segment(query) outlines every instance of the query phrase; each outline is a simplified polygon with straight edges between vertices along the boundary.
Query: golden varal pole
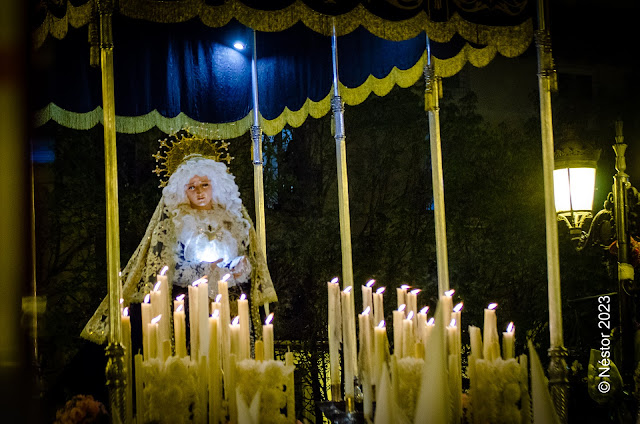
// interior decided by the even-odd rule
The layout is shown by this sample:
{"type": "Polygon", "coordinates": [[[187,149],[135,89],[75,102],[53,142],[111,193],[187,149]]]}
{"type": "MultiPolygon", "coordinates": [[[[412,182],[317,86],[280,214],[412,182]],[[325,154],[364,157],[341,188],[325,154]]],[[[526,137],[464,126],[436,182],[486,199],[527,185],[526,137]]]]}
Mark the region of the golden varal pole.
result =
{"type": "Polygon", "coordinates": [[[535,37],[538,55],[538,72],[543,163],[543,173],[545,200],[546,241],[547,251],[548,285],[549,319],[550,340],[549,387],[555,407],[561,422],[567,423],[568,371],[566,362],[567,352],[563,340],[559,255],[557,220],[554,201],[554,184],[553,180],[554,162],[554,148],[552,119],[551,92],[557,90],[557,77],[552,56],[550,31],[547,27],[546,0],[538,0],[539,28],[536,32],[535,37]]]}
{"type": "Polygon", "coordinates": [[[119,274],[120,263],[119,252],[119,226],[117,170],[115,117],[113,60],[112,16],[114,5],[113,0],[97,0],[100,23],[100,44],[104,124],[106,203],[107,253],[107,269],[109,304],[109,325],[108,344],[106,350],[106,355],[108,359],[106,369],[106,383],[109,389],[111,414],[113,423],[120,423],[124,422],[125,413],[124,388],[127,383],[124,359],[124,349],[121,343],[120,305],[121,289],[119,274]]]}
{"type": "Polygon", "coordinates": [[[438,297],[443,297],[445,292],[449,290],[448,257],[447,251],[444,188],[442,164],[442,157],[439,114],[439,99],[442,95],[441,78],[437,76],[431,59],[429,38],[426,42],[427,48],[427,63],[424,69],[425,81],[425,108],[429,118],[431,162],[432,170],[432,184],[434,208],[434,217],[436,241],[438,284],[438,297]]]}
{"type": "MultiPolygon", "coordinates": [[[[262,153],[262,128],[260,124],[257,65],[257,54],[256,33],[253,29],[253,48],[251,64],[252,88],[253,122],[251,127],[252,149],[252,160],[254,167],[254,191],[256,222],[256,231],[261,251],[264,256],[266,262],[266,232],[264,202],[263,166],[262,153]]],[[[269,304],[265,302],[264,306],[265,312],[265,316],[269,316],[269,304]]]]}
{"type": "Polygon", "coordinates": [[[346,155],[346,139],[344,121],[344,106],[339,91],[338,61],[337,48],[337,36],[334,22],[332,40],[333,89],[334,93],[332,100],[332,106],[335,128],[335,133],[338,187],[340,228],[341,240],[342,259],[343,289],[349,286],[353,286],[353,278],[352,257],[350,223],[349,200],[346,155]]]}

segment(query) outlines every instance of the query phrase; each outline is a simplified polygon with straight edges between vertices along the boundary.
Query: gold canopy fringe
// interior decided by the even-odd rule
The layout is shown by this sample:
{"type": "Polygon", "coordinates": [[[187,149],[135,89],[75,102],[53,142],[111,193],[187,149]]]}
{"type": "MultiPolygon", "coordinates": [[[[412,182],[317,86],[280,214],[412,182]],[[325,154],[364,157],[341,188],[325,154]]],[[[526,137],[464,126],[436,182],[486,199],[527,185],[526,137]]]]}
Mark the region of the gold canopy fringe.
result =
{"type": "Polygon", "coordinates": [[[444,60],[433,57],[434,62],[435,74],[440,77],[451,77],[458,73],[464,66],[468,62],[474,66],[480,68],[488,65],[495,56],[497,52],[496,48],[492,47],[486,47],[481,49],[477,49],[467,44],[466,44],[462,50],[454,57],[444,60]]]}
{"type": "Polygon", "coordinates": [[[84,4],[75,8],[70,2],[67,2],[67,9],[66,14],[61,18],[54,17],[48,10],[46,16],[42,24],[32,32],[32,44],[34,49],[39,48],[44,42],[49,35],[57,39],[63,39],[66,35],[68,31],[69,25],[75,28],[79,28],[89,23],[92,18],[92,12],[93,0],[91,0],[84,4]]]}
{"type": "MultiPolygon", "coordinates": [[[[116,131],[119,133],[134,134],[146,132],[155,126],[165,133],[171,133],[181,128],[189,128],[195,134],[204,135],[213,139],[229,139],[239,137],[248,131],[252,123],[250,114],[240,120],[230,123],[222,123],[216,124],[201,122],[191,118],[182,112],[173,118],[167,118],[161,115],[156,109],[147,114],[133,117],[125,116],[116,116],[116,131]]],[[[92,111],[84,113],[78,113],[66,110],[52,103],[34,113],[33,123],[35,127],[41,126],[52,120],[59,124],[69,128],[83,130],[92,128],[103,121],[102,107],[98,107],[92,111]]]]}
{"type": "MultiPolygon", "coordinates": [[[[184,0],[173,2],[163,2],[155,0],[120,0],[119,12],[127,17],[163,23],[183,22],[198,17],[206,26],[219,27],[226,25],[233,17],[243,24],[258,31],[271,32],[281,31],[301,22],[311,29],[325,36],[331,36],[333,17],[321,14],[309,8],[302,0],[298,0],[285,9],[274,11],[266,11],[253,9],[238,1],[232,0],[220,6],[207,6],[203,0],[184,0]]],[[[421,12],[413,18],[398,22],[385,20],[367,11],[364,6],[359,5],[351,11],[335,18],[337,36],[348,34],[361,25],[374,35],[387,40],[400,41],[415,37],[425,31],[433,41],[446,42],[457,32],[467,40],[479,44],[495,46],[500,53],[508,57],[513,57],[527,48],[533,37],[533,24],[531,18],[518,26],[493,26],[481,25],[466,21],[456,13],[446,22],[431,22],[425,12],[421,12]]],[[[33,43],[36,48],[40,46],[49,34],[61,39],[66,35],[69,23],[76,28],[88,23],[91,18],[91,0],[84,5],[77,7],[68,4],[66,16],[59,19],[48,13],[42,25],[33,32],[33,43]]]]}
{"type": "MultiPolygon", "coordinates": [[[[144,115],[131,117],[130,116],[116,116],[116,131],[122,133],[134,134],[145,132],[155,126],[165,133],[170,133],[178,129],[188,127],[213,139],[229,139],[241,136],[249,130],[252,124],[252,113],[239,120],[231,123],[207,123],[198,121],[182,113],[172,118],[163,117],[156,109],[144,115]]],[[[379,79],[370,75],[364,83],[354,88],[347,87],[340,83],[340,92],[345,104],[353,106],[364,102],[372,92],[379,96],[383,96],[389,93],[395,85],[404,88],[412,86],[422,77],[426,59],[426,51],[410,69],[402,70],[394,67],[386,77],[379,79]]],[[[287,108],[276,118],[271,120],[261,119],[261,124],[266,135],[276,135],[287,125],[294,127],[300,127],[308,117],[319,118],[327,114],[331,109],[332,87],[324,98],[317,102],[307,99],[301,109],[293,111],[287,108]]],[[[70,128],[84,130],[89,129],[102,122],[103,115],[101,106],[87,113],[78,113],[66,110],[51,103],[35,114],[34,125],[38,127],[51,120],[70,128]]],[[[441,77],[450,77],[460,71],[467,61],[477,67],[484,67],[496,56],[496,48],[488,47],[479,50],[467,45],[455,57],[444,60],[434,59],[436,74],[441,77]]]]}

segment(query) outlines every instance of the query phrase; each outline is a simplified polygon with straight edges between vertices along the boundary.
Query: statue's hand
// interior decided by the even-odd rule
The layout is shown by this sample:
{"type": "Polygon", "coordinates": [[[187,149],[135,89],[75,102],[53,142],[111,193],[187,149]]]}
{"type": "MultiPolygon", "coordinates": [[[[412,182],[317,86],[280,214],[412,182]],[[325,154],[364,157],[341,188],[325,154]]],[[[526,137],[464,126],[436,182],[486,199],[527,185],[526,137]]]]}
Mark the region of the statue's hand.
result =
{"type": "Polygon", "coordinates": [[[242,255],[242,257],[238,263],[232,269],[231,267],[231,272],[234,278],[238,278],[244,274],[248,265],[248,261],[246,257],[242,255]]]}

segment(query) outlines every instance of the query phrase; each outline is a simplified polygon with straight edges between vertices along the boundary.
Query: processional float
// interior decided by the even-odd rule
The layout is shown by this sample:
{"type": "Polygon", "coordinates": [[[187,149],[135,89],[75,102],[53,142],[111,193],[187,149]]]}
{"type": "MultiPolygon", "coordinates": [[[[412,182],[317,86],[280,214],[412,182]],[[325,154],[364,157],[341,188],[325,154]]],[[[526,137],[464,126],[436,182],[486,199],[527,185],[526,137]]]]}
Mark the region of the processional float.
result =
{"type": "MultiPolygon", "coordinates": [[[[112,17],[115,6],[113,0],[95,0],[99,17],[100,61],[102,80],[103,116],[105,147],[105,160],[107,207],[107,259],[110,306],[110,324],[107,374],[111,392],[112,411],[120,411],[113,417],[122,416],[124,373],[120,326],[118,321],[120,308],[119,258],[116,144],[116,124],[114,86],[112,17]]],[[[539,79],[545,195],[545,213],[547,225],[547,253],[549,273],[549,306],[552,355],[551,381],[558,409],[562,418],[566,420],[565,412],[567,383],[563,349],[559,270],[557,247],[557,230],[553,205],[553,142],[549,94],[555,77],[551,55],[549,31],[545,24],[545,0],[539,0],[539,30],[535,36],[538,47],[539,79]]],[[[426,39],[427,52],[424,68],[425,83],[425,108],[429,117],[432,169],[438,273],[438,293],[440,298],[449,290],[444,203],[444,190],[439,123],[439,98],[441,94],[441,77],[446,75],[438,75],[437,58],[432,55],[428,33],[426,39]]],[[[344,110],[338,74],[336,24],[332,25],[333,96],[331,107],[334,116],[337,166],[338,173],[343,286],[353,286],[353,275],[351,257],[344,120],[344,110]]],[[[264,197],[262,185],[262,151],[261,142],[262,130],[258,97],[257,54],[254,31],[251,71],[253,124],[251,126],[256,216],[259,239],[264,253],[266,245],[264,218],[264,197]]],[[[250,9],[239,1],[229,1],[220,9],[230,13],[245,12],[250,9]]],[[[307,6],[295,1],[288,11],[298,13],[307,6]]],[[[134,0],[131,5],[121,2],[120,9],[134,13],[134,0]]],[[[360,4],[353,13],[363,16],[368,12],[360,4]]],[[[346,24],[342,30],[346,33],[354,28],[346,24]]],[[[526,33],[526,26],[521,26],[515,32],[526,33]]],[[[531,6],[523,0],[522,11],[531,6]]],[[[516,56],[522,52],[512,49],[511,55],[516,56]]],[[[392,24],[383,27],[387,29],[393,28],[392,24]]],[[[315,12],[314,19],[322,16],[315,12]]]]}

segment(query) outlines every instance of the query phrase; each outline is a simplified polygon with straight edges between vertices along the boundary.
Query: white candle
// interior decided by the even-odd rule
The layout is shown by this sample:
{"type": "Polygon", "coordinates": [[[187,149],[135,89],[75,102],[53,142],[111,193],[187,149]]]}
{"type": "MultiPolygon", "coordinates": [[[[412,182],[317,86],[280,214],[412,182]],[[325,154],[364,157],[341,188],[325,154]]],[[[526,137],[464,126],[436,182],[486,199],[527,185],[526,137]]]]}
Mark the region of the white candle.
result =
{"type": "Polygon", "coordinates": [[[402,353],[404,357],[413,357],[415,352],[415,339],[414,334],[413,315],[414,315],[413,311],[410,311],[407,316],[402,322],[402,353]]]}
{"type": "Polygon", "coordinates": [[[263,356],[265,360],[274,360],[274,331],[272,322],[274,315],[273,313],[270,313],[268,317],[267,317],[263,326],[263,356]]]}
{"type": "Polygon", "coordinates": [[[239,360],[250,359],[250,340],[249,317],[249,310],[247,296],[243,293],[238,301],[238,307],[240,330],[239,360]]]}
{"type": "Polygon", "coordinates": [[[407,315],[409,312],[413,312],[413,320],[417,319],[417,296],[420,292],[422,290],[416,289],[415,289],[410,291],[410,292],[406,294],[407,306],[407,315]]]}
{"type": "Polygon", "coordinates": [[[160,296],[160,314],[167,318],[167,319],[161,321],[160,328],[163,343],[171,340],[171,336],[170,319],[171,307],[169,295],[168,278],[166,274],[168,270],[168,266],[164,266],[157,276],[157,280],[160,284],[159,288],[160,296]]]}
{"type": "Polygon", "coordinates": [[[360,353],[362,382],[363,385],[368,384],[371,379],[370,372],[371,374],[371,358],[372,354],[371,343],[371,332],[370,311],[370,307],[368,307],[362,312],[364,313],[358,315],[360,353]]]}
{"type": "Polygon", "coordinates": [[[510,322],[507,328],[506,332],[503,332],[503,359],[511,359],[515,357],[515,328],[513,322],[510,322]]]}
{"type": "Polygon", "coordinates": [[[452,307],[452,297],[455,292],[456,291],[452,289],[445,292],[443,296],[441,296],[439,300],[442,306],[444,312],[443,316],[445,323],[449,323],[451,319],[452,307]]]}
{"type": "Polygon", "coordinates": [[[383,294],[385,290],[385,287],[379,287],[373,295],[373,315],[374,323],[378,323],[384,320],[383,294]]]}
{"type": "Polygon", "coordinates": [[[209,311],[208,281],[206,276],[198,280],[200,284],[197,284],[198,298],[197,302],[198,304],[198,324],[199,338],[198,342],[199,346],[199,356],[208,356],[209,340],[209,331],[208,327],[209,311]]]}
{"type": "Polygon", "coordinates": [[[219,328],[219,310],[215,310],[209,320],[209,409],[209,423],[219,423],[220,419],[220,412],[222,408],[221,374],[220,359],[219,328]]]}
{"type": "Polygon", "coordinates": [[[446,329],[447,333],[447,341],[448,355],[458,355],[456,336],[457,336],[456,331],[456,324],[457,324],[455,319],[452,319],[446,329]]]}
{"type": "Polygon", "coordinates": [[[373,365],[372,384],[378,386],[381,370],[383,365],[385,361],[385,352],[387,344],[387,336],[385,322],[383,319],[374,329],[374,349],[375,351],[373,365]]]}
{"type": "Polygon", "coordinates": [[[221,314],[221,301],[222,295],[218,294],[213,302],[211,302],[211,313],[213,314],[216,310],[220,311],[221,314]]]}
{"type": "Polygon", "coordinates": [[[427,321],[426,328],[424,334],[424,338],[423,343],[425,351],[425,356],[429,355],[428,351],[428,347],[430,342],[430,338],[435,326],[435,319],[436,318],[432,317],[427,321]]]}
{"type": "Polygon", "coordinates": [[[131,326],[129,311],[129,307],[124,307],[121,318],[121,329],[124,352],[124,360],[127,377],[126,392],[126,407],[125,411],[128,422],[131,422],[133,415],[133,396],[132,365],[131,326]]]}
{"type": "MultiPolygon", "coordinates": [[[[227,280],[232,276],[230,274],[226,274],[222,279],[218,281],[218,292],[220,295],[220,319],[221,337],[222,363],[224,375],[229,376],[235,373],[235,370],[231,369],[230,348],[230,310],[228,292],[228,284],[227,280]]],[[[230,384],[229,379],[225,377],[224,381],[225,391],[225,395],[228,401],[234,394],[235,392],[235,386],[230,384]]]]}
{"type": "Polygon", "coordinates": [[[182,358],[187,356],[186,343],[186,321],[184,308],[184,304],[180,304],[174,314],[174,330],[175,346],[176,356],[182,358]]]}
{"type": "Polygon", "coordinates": [[[199,346],[198,311],[198,294],[197,287],[192,284],[188,288],[189,319],[190,327],[189,333],[190,337],[190,344],[189,348],[191,359],[197,362],[199,353],[199,346]]]}
{"type": "MultiPolygon", "coordinates": [[[[461,352],[461,330],[462,326],[461,317],[461,312],[463,308],[463,302],[459,302],[461,303],[456,304],[451,314],[452,320],[455,320],[456,324],[455,337],[456,347],[456,351],[461,352]]],[[[460,367],[461,369],[461,364],[460,367]]]]}
{"type": "Polygon", "coordinates": [[[375,283],[375,279],[370,279],[366,284],[362,286],[362,309],[365,310],[368,306],[373,311],[373,298],[372,287],[375,283]]]}
{"type": "Polygon", "coordinates": [[[343,337],[344,366],[345,380],[345,397],[354,397],[355,393],[354,378],[357,374],[357,353],[355,341],[355,317],[351,309],[352,300],[351,295],[352,286],[348,286],[341,293],[343,337]]]}
{"type": "Polygon", "coordinates": [[[397,306],[399,309],[400,305],[405,304],[406,306],[406,295],[407,291],[410,287],[407,285],[400,285],[402,286],[396,289],[397,299],[397,306]]]}
{"type": "Polygon", "coordinates": [[[149,358],[158,358],[159,353],[158,346],[158,323],[161,318],[161,314],[152,319],[148,326],[149,344],[148,342],[149,348],[149,358]]]}
{"type": "Polygon", "coordinates": [[[484,310],[484,320],[483,343],[483,355],[485,359],[492,361],[500,356],[500,351],[497,329],[497,320],[495,310],[497,303],[491,303],[484,310]]]}
{"type": "Polygon", "coordinates": [[[417,342],[424,343],[426,334],[427,315],[429,308],[427,305],[418,312],[417,317],[415,331],[417,342]]]}
{"type": "Polygon", "coordinates": [[[143,353],[145,359],[149,359],[150,351],[149,342],[148,325],[150,324],[152,316],[151,313],[150,295],[148,293],[144,299],[143,303],[141,305],[141,320],[143,336],[143,353]]]}
{"type": "Polygon", "coordinates": [[[182,295],[177,296],[175,300],[173,301],[174,311],[175,312],[181,304],[182,305],[184,310],[184,302],[185,294],[180,294],[182,295]]]}
{"type": "Polygon", "coordinates": [[[239,318],[237,315],[232,321],[229,327],[230,331],[231,350],[231,354],[237,357],[240,349],[240,329],[239,318]]]}
{"type": "Polygon", "coordinates": [[[403,349],[403,321],[405,317],[405,312],[406,304],[401,304],[398,308],[398,309],[393,311],[393,327],[394,349],[394,355],[398,358],[404,357],[403,349]]]}
{"type": "Polygon", "coordinates": [[[328,334],[330,357],[330,370],[331,392],[331,400],[338,401],[341,397],[339,392],[341,384],[340,363],[340,344],[342,341],[342,318],[340,298],[340,291],[338,277],[327,283],[328,295],[328,334]]]}

